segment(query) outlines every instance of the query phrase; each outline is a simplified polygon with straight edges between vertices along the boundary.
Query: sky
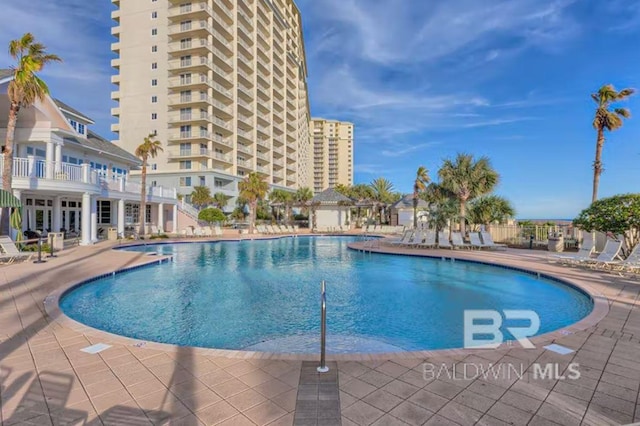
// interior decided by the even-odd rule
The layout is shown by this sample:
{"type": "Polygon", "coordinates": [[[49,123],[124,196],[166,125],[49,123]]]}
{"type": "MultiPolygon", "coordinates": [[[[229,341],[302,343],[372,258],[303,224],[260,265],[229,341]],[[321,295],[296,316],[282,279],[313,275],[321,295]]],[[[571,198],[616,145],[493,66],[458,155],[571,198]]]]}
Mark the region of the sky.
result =
{"type": "MultiPolygon", "coordinates": [[[[496,193],[511,200],[519,218],[572,218],[590,203],[596,134],[591,125],[595,106],[589,95],[608,82],[619,88],[639,86],[640,1],[635,0],[297,0],[302,13],[309,75],[311,115],[355,123],[355,183],[368,183],[381,175],[390,180],[398,191],[410,192],[417,167],[426,166],[435,181],[442,160],[462,152],[489,158],[501,177],[496,193]]],[[[1,0],[5,19],[0,27],[0,45],[30,30],[65,62],[48,67],[42,74],[54,95],[96,119],[95,130],[109,138],[111,119],[111,50],[111,0],[34,0],[18,3],[1,0]]],[[[600,184],[600,197],[626,192],[640,192],[640,117],[628,120],[622,129],[607,135],[603,156],[605,170],[600,184]]],[[[623,105],[640,115],[640,93],[623,105]]],[[[0,68],[11,64],[5,49],[0,52],[0,68]]]]}

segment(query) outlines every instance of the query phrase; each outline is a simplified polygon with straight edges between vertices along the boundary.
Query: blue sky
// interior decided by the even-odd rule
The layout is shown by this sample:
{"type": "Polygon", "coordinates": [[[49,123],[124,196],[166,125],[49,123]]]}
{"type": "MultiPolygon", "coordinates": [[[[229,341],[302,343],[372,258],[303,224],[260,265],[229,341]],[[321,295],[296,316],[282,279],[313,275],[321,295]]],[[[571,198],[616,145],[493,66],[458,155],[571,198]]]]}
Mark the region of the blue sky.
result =
{"type": "MultiPolygon", "coordinates": [[[[482,0],[298,0],[305,28],[312,115],[351,121],[356,124],[355,181],[366,183],[379,176],[388,177],[400,191],[410,192],[412,178],[418,165],[426,166],[434,178],[443,158],[462,152],[489,156],[502,178],[497,192],[512,200],[521,218],[573,217],[590,202],[595,135],[591,125],[594,106],[589,96],[603,84],[612,82],[617,88],[639,86],[637,45],[640,41],[640,3],[635,0],[482,0]]],[[[44,73],[54,94],[98,120],[97,130],[109,136],[111,76],[110,0],[93,0],[90,9],[84,0],[33,1],[3,5],[4,15],[13,17],[0,27],[0,44],[29,30],[65,59],[65,64],[53,66],[44,73]]],[[[604,152],[605,171],[601,181],[600,196],[640,191],[640,117],[629,120],[621,130],[609,135],[604,152]]],[[[640,116],[640,94],[624,105],[640,116]]],[[[0,67],[9,63],[5,51],[0,52],[0,67]]]]}

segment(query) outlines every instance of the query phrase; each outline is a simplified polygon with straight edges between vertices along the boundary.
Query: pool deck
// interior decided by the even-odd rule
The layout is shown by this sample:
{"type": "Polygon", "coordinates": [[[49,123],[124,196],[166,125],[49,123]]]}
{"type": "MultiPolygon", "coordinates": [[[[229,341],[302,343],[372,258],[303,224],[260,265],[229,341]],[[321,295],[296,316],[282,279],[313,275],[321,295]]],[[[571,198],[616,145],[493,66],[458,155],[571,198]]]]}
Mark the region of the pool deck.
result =
{"type": "MultiPolygon", "coordinates": [[[[26,263],[0,267],[0,421],[3,425],[104,424],[131,425],[154,424],[189,425],[396,425],[448,424],[525,425],[622,424],[640,421],[639,391],[640,387],[640,341],[639,280],[580,268],[563,267],[547,262],[547,252],[519,250],[496,252],[433,250],[408,250],[412,254],[492,262],[563,277],[595,294],[600,301],[597,314],[569,329],[535,340],[537,349],[523,349],[513,344],[494,350],[463,350],[397,354],[332,357],[340,374],[325,383],[322,376],[315,377],[307,357],[204,350],[143,343],[76,326],[42,301],[90,277],[160,260],[144,253],[113,250],[115,243],[104,242],[94,246],[72,248],[43,264],[26,263]],[[545,366],[551,362],[559,373],[568,373],[578,363],[579,379],[535,378],[536,364],[545,366]],[[490,364],[526,369],[523,376],[514,373],[482,376],[476,372],[490,364]],[[541,342],[552,341],[576,351],[562,356],[540,347],[541,342]],[[97,343],[107,343],[112,347],[92,356],[79,350],[97,343]],[[424,372],[439,372],[438,378],[424,372]]],[[[372,250],[403,252],[395,248],[381,246],[372,250]]]]}

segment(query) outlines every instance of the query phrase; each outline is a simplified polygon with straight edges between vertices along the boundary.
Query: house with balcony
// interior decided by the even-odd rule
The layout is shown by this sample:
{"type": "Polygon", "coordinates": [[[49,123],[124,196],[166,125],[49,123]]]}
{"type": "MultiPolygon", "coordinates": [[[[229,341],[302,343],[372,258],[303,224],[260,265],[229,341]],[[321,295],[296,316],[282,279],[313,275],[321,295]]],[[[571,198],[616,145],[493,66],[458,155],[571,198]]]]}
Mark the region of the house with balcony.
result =
{"type": "MultiPolygon", "coordinates": [[[[43,101],[37,101],[34,106],[21,109],[18,117],[14,140],[12,189],[15,196],[20,199],[23,206],[23,230],[76,233],[81,236],[81,244],[90,245],[107,233],[106,228],[117,228],[119,234],[124,235],[127,227],[138,227],[141,186],[129,179],[131,170],[139,168],[141,163],[139,159],[90,130],[93,120],[65,103],[47,96],[43,101]]],[[[175,189],[149,185],[147,192],[146,223],[168,232],[177,232],[177,195],[175,189]]],[[[12,70],[0,70],[0,141],[5,144],[9,107],[7,91],[12,75],[12,70]]],[[[2,173],[4,158],[0,156],[0,177],[2,173]]]]}

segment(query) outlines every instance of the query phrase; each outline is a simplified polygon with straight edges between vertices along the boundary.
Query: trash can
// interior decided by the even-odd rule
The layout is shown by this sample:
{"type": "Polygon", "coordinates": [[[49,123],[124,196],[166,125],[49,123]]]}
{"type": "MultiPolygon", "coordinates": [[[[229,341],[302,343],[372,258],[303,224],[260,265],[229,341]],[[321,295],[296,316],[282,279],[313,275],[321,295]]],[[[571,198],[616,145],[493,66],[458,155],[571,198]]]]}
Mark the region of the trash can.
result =
{"type": "Polygon", "coordinates": [[[563,233],[554,233],[549,235],[548,244],[548,251],[551,252],[563,252],[564,250],[564,238],[562,234],[563,233]]]}
{"type": "Polygon", "coordinates": [[[118,235],[117,228],[109,227],[111,228],[108,228],[107,236],[108,240],[113,241],[119,240],[118,239],[118,235]]]}
{"type": "Polygon", "coordinates": [[[53,233],[55,232],[51,232],[47,235],[50,239],[52,246],[55,251],[63,250],[64,248],[64,233],[59,232],[53,233]]]}

